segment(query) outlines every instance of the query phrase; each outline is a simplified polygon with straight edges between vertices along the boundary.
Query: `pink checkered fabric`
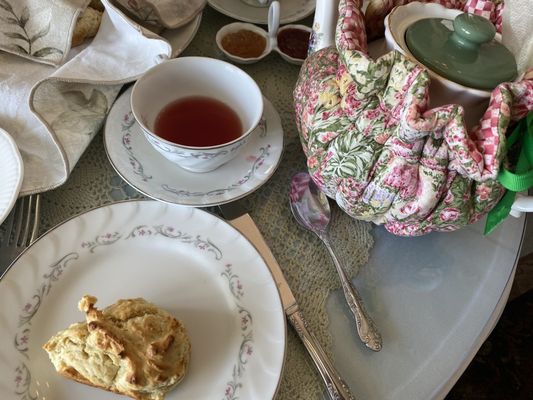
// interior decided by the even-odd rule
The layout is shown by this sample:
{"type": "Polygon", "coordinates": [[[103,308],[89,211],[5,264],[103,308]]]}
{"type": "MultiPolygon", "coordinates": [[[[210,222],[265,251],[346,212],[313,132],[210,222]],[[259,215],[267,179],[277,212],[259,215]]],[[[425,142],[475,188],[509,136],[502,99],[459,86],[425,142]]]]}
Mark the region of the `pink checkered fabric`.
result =
{"type": "Polygon", "coordinates": [[[384,19],[395,6],[399,6],[407,4],[413,1],[428,2],[438,3],[447,8],[460,10],[482,16],[490,20],[495,25],[497,32],[501,33],[502,23],[502,16],[504,4],[503,0],[370,0],[370,4],[366,14],[365,19],[367,34],[369,39],[373,39],[383,36],[384,32],[384,19]]]}
{"type": "Polygon", "coordinates": [[[340,32],[337,33],[338,37],[337,43],[339,49],[354,50],[358,50],[367,53],[367,38],[364,21],[361,9],[362,1],[360,0],[341,0],[340,7],[345,9],[345,15],[340,25],[340,32]]]}

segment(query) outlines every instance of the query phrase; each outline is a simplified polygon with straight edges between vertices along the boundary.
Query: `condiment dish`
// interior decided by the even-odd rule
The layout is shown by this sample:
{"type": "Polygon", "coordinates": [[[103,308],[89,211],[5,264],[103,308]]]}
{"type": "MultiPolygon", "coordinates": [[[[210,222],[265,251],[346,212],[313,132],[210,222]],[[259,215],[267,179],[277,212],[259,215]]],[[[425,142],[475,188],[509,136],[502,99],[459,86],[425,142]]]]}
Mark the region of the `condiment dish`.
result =
{"type": "Polygon", "coordinates": [[[276,39],[276,44],[273,48],[273,50],[277,51],[281,56],[284,59],[288,62],[293,64],[300,65],[303,63],[304,59],[298,58],[293,57],[286,53],[281,50],[278,44],[278,38],[280,33],[286,30],[291,29],[295,29],[307,32],[311,35],[312,31],[310,27],[304,25],[294,24],[290,24],[279,28],[277,32],[276,39]]]}
{"type": "Polygon", "coordinates": [[[254,63],[266,57],[272,50],[272,42],[267,32],[263,29],[255,25],[248,23],[236,22],[224,26],[216,33],[216,43],[221,52],[230,60],[237,63],[246,64],[254,63]],[[265,42],[265,47],[261,55],[254,57],[250,57],[244,58],[236,55],[226,50],[222,44],[222,39],[228,35],[239,32],[240,31],[249,31],[257,34],[264,38],[265,42]]]}
{"type": "Polygon", "coordinates": [[[248,23],[233,23],[226,25],[219,30],[216,35],[216,43],[221,52],[230,60],[237,63],[248,64],[258,62],[267,56],[273,51],[277,52],[286,61],[293,64],[301,65],[305,58],[296,58],[288,54],[281,49],[278,44],[278,37],[280,33],[288,29],[295,29],[307,32],[310,36],[312,30],[309,26],[294,24],[286,25],[280,28],[279,25],[280,18],[279,5],[279,1],[275,1],[270,5],[268,17],[268,32],[258,26],[248,23]],[[244,58],[230,52],[223,46],[223,38],[227,35],[238,32],[243,30],[256,33],[266,40],[265,49],[258,57],[248,57],[244,58]]]}

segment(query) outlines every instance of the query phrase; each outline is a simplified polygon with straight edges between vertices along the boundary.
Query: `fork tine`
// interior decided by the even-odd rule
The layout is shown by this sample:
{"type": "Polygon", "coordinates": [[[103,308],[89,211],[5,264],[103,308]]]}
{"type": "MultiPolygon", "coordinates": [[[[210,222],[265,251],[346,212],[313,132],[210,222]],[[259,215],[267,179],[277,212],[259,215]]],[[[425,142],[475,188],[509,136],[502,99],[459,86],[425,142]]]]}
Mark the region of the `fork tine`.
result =
{"type": "Polygon", "coordinates": [[[34,210],[34,218],[33,225],[28,245],[30,244],[37,238],[40,224],[40,203],[41,199],[40,194],[38,194],[34,196],[35,203],[34,210]]]}
{"type": "Polygon", "coordinates": [[[30,227],[30,223],[32,219],[32,208],[34,201],[33,195],[29,195],[23,206],[24,211],[23,214],[25,217],[21,224],[23,226],[22,233],[17,241],[17,245],[24,246],[26,245],[30,227]]]}
{"type": "Polygon", "coordinates": [[[24,209],[24,205],[26,198],[24,197],[17,201],[17,205],[15,209],[15,219],[14,226],[11,230],[13,243],[16,246],[18,246],[19,241],[22,228],[23,224],[24,209]]]}

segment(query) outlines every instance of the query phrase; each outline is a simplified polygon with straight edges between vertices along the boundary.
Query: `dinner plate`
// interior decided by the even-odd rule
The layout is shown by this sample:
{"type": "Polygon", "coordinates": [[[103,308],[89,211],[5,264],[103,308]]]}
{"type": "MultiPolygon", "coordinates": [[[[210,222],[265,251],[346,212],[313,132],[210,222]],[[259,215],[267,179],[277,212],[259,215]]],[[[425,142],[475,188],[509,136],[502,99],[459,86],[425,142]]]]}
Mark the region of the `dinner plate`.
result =
{"type": "Polygon", "coordinates": [[[13,138],[7,132],[0,128],[0,224],[5,220],[17,200],[23,179],[23,162],[17,146],[13,138]]]}
{"type": "MultiPolygon", "coordinates": [[[[238,20],[252,23],[263,24],[268,24],[268,7],[257,7],[251,6],[240,0],[208,0],[209,5],[221,13],[238,20]]],[[[300,20],[308,16],[314,12],[315,8],[316,0],[280,0],[280,24],[286,24],[300,20]]]]}
{"type": "Polygon", "coordinates": [[[104,307],[121,298],[142,297],[170,312],[183,322],[191,341],[191,362],[184,380],[166,396],[166,400],[191,399],[272,399],[277,391],[284,359],[286,332],[285,318],[276,285],[264,261],[247,239],[224,221],[200,209],[167,204],[150,200],[141,200],[116,203],[95,209],[73,218],[46,233],[23,253],[0,280],[0,399],[46,399],[61,400],[86,399],[113,400],[117,395],[68,380],[57,374],[45,351],[41,347],[52,335],[84,317],[76,306],[82,295],[91,294],[98,298],[97,306],[104,307]]]}
{"type": "Polygon", "coordinates": [[[172,48],[172,52],[171,57],[176,57],[183,52],[194,38],[199,28],[202,18],[202,13],[200,12],[197,16],[188,23],[180,28],[172,29],[165,29],[160,35],[169,42],[172,48]]]}
{"type": "Polygon", "coordinates": [[[133,118],[130,105],[131,87],[114,104],[107,119],[104,132],[104,141],[106,152],[111,163],[119,175],[134,188],[147,196],[160,201],[190,206],[211,206],[226,203],[245,196],[262,186],[274,173],[280,161],[283,148],[283,132],[279,116],[270,102],[264,98],[264,115],[258,127],[242,151],[233,160],[211,172],[203,173],[193,173],[180,168],[160,155],[145,138],[139,126],[133,118]]]}

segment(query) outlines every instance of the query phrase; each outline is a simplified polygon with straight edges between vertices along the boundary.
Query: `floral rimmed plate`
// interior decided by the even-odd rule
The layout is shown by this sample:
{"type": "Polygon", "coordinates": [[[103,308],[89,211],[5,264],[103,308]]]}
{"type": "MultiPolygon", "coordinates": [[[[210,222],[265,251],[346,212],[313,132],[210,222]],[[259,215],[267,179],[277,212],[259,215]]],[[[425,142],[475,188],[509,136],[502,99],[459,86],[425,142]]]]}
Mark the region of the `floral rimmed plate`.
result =
{"type": "Polygon", "coordinates": [[[180,28],[172,29],[166,29],[162,31],[160,35],[167,40],[170,44],[172,48],[172,52],[171,56],[176,57],[183,52],[194,38],[199,28],[202,18],[202,14],[201,12],[188,23],[180,28]]]}
{"type": "Polygon", "coordinates": [[[148,142],[131,114],[130,101],[131,88],[116,101],[107,119],[104,134],[104,143],[109,160],[119,175],[138,191],[151,198],[165,202],[191,206],[210,206],[226,203],[243,197],[259,188],[270,178],[275,171],[281,158],[283,147],[283,132],[279,116],[270,102],[264,98],[264,115],[260,124],[247,144],[237,157],[214,171],[206,173],[193,173],[182,169],[164,158],[148,142]]]}
{"type": "MultiPolygon", "coordinates": [[[[257,7],[249,5],[241,0],[208,0],[208,4],[213,8],[221,13],[237,20],[259,24],[268,24],[268,7],[257,7]]],[[[316,0],[280,0],[280,24],[287,24],[303,19],[313,13],[315,9],[316,0]]]]}
{"type": "Polygon", "coordinates": [[[0,281],[0,399],[40,399],[68,400],[77,399],[117,399],[116,395],[68,380],[58,375],[41,346],[56,332],[84,318],[75,305],[84,293],[98,296],[98,305],[104,307],[121,298],[143,297],[165,309],[183,321],[191,340],[192,348],[190,369],[182,382],[166,396],[167,400],[190,399],[272,399],[276,393],[283,365],[286,335],[285,318],[275,283],[263,260],[252,245],[237,231],[222,220],[202,210],[147,200],[122,202],[98,208],[73,218],[53,229],[39,239],[20,256],[0,281]]]}
{"type": "Polygon", "coordinates": [[[0,224],[4,221],[13,207],[18,196],[23,179],[23,164],[21,156],[14,139],[6,132],[0,128],[0,224]]]}

